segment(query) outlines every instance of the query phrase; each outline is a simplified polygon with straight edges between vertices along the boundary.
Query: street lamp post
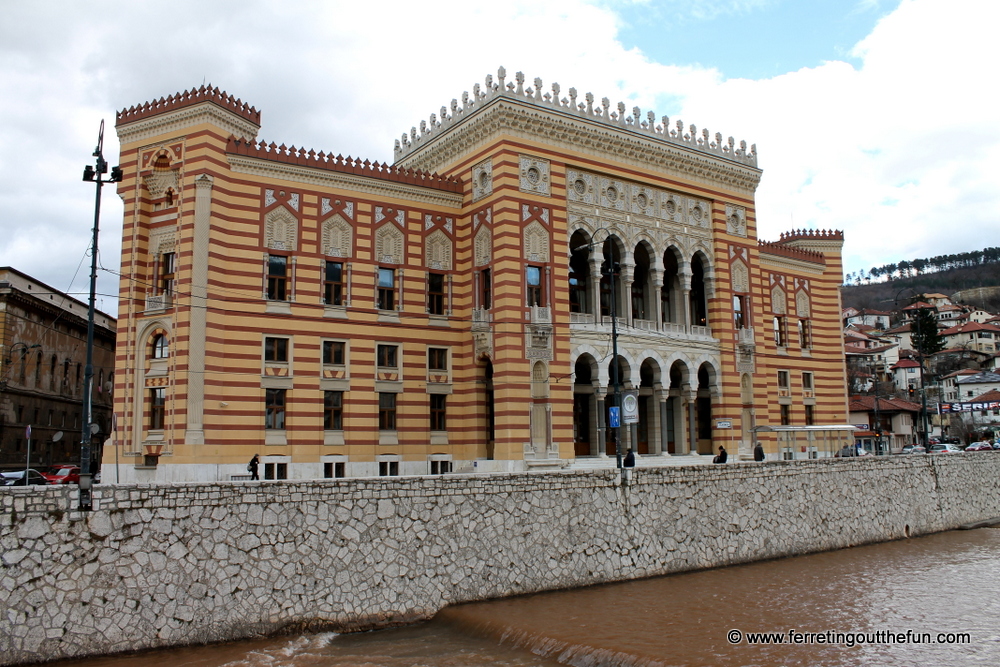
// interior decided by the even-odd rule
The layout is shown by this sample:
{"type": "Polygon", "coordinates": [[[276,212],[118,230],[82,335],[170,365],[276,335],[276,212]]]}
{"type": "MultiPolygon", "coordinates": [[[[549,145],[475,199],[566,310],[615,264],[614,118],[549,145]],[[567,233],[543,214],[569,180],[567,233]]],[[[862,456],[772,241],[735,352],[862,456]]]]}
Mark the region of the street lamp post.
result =
{"type": "Polygon", "coordinates": [[[95,166],[86,165],[83,174],[83,181],[96,183],[95,209],[91,250],[91,268],[86,349],[86,361],[84,381],[82,416],[80,472],[80,491],[79,510],[88,511],[92,509],[91,488],[92,490],[91,467],[91,441],[94,430],[92,421],[93,383],[93,352],[98,252],[99,224],[102,188],[105,183],[116,183],[121,181],[123,176],[121,168],[117,166],[111,168],[110,176],[105,180],[103,175],[108,173],[108,165],[103,156],[104,121],[101,120],[97,146],[93,154],[96,159],[95,166]]]}
{"type": "MultiPolygon", "coordinates": [[[[609,307],[611,319],[612,356],[611,365],[612,403],[610,413],[618,416],[614,426],[610,426],[613,430],[615,442],[617,468],[623,469],[623,456],[621,440],[621,386],[618,359],[618,339],[615,286],[615,273],[616,265],[614,261],[612,249],[601,266],[601,272],[608,276],[610,284],[610,294],[609,307]]],[[[597,244],[596,240],[589,243],[571,249],[571,253],[585,249],[593,249],[597,244]]],[[[612,233],[606,228],[602,227],[595,230],[593,235],[595,238],[598,232],[605,231],[607,235],[604,240],[605,244],[610,238],[612,233]]],[[[595,317],[600,317],[599,311],[595,317]]]]}

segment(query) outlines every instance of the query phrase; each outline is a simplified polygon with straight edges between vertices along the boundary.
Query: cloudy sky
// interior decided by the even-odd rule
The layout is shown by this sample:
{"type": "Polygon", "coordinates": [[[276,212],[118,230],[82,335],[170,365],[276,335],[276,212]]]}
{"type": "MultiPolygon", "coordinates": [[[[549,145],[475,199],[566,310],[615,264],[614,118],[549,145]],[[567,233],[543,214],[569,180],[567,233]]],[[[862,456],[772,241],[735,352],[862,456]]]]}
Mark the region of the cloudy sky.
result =
{"type": "MultiPolygon", "coordinates": [[[[106,119],[105,157],[116,165],[115,111],[210,82],[262,110],[262,140],[391,162],[393,140],[502,66],[534,78],[621,102],[757,144],[763,178],[756,197],[759,235],[768,240],[791,228],[841,229],[846,232],[845,269],[849,274],[891,262],[1000,245],[1000,126],[996,101],[1000,1],[980,0],[439,0],[423,3],[395,1],[190,0],[102,3],[0,0],[0,266],[12,266],[58,289],[87,294],[94,186],[81,181],[82,166],[92,162],[100,119],[106,119]]],[[[110,186],[103,197],[100,252],[100,308],[115,313],[122,205],[110,186]]]]}

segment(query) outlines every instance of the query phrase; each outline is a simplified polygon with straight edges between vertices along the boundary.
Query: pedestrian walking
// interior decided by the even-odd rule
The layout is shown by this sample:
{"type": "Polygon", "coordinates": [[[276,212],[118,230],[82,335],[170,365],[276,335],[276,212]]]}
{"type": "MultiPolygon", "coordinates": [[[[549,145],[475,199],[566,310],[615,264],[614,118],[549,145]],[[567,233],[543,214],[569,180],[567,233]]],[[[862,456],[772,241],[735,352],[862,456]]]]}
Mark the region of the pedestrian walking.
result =
{"type": "Polygon", "coordinates": [[[754,450],[754,461],[761,462],[765,460],[765,456],[761,441],[757,441],[754,450]]]}
{"type": "Polygon", "coordinates": [[[251,473],[250,481],[259,480],[258,470],[259,466],[259,454],[255,453],[254,457],[250,461],[246,469],[251,473]]]}

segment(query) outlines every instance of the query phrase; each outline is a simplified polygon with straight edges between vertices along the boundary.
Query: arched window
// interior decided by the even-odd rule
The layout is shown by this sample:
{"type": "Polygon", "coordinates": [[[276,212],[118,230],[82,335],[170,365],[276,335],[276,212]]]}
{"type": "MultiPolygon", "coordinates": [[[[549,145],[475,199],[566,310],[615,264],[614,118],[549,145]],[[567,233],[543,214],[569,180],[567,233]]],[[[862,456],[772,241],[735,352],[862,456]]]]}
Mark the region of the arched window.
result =
{"type": "Polygon", "coordinates": [[[164,359],[168,357],[169,353],[169,348],[166,336],[162,334],[158,334],[153,338],[151,349],[153,359],[164,359]]]}

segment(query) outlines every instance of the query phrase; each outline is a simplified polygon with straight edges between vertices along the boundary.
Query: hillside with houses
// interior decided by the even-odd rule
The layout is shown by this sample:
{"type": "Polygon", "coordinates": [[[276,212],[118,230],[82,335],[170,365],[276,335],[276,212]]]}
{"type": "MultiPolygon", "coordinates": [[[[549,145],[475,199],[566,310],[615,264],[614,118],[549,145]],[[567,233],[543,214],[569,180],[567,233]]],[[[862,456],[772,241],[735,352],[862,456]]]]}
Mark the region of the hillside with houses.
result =
{"type": "Polygon", "coordinates": [[[924,292],[907,297],[904,302],[890,301],[892,308],[845,306],[842,312],[846,366],[850,396],[851,422],[860,427],[859,438],[872,453],[902,451],[904,446],[939,441],[966,444],[985,439],[994,440],[1000,432],[1000,376],[997,366],[1000,355],[1000,314],[975,305],[960,303],[951,296],[936,292],[924,292]]]}

